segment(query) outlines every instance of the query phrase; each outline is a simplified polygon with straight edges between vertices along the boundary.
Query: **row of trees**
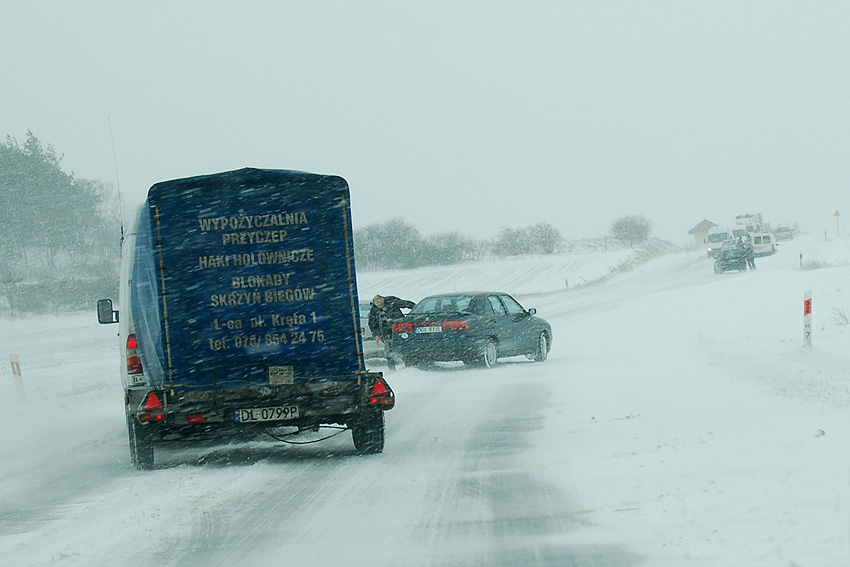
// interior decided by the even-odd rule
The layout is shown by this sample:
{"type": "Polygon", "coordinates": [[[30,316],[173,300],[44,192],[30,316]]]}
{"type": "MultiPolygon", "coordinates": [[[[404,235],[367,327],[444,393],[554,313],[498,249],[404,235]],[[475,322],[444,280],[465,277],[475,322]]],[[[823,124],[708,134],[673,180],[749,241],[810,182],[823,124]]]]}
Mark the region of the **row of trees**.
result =
{"type": "Polygon", "coordinates": [[[99,182],[78,178],[61,170],[61,159],[50,145],[45,148],[35,135],[28,131],[26,140],[22,144],[10,137],[0,144],[0,209],[3,213],[0,229],[0,285],[11,310],[28,312],[64,308],[90,306],[91,295],[97,295],[110,281],[109,288],[117,286],[117,264],[119,260],[119,211],[107,187],[99,182]]]}
{"type": "MultiPolygon", "coordinates": [[[[448,265],[466,261],[479,260],[487,256],[503,257],[539,254],[545,255],[558,253],[565,241],[557,229],[545,222],[517,229],[504,228],[492,239],[478,239],[455,232],[423,236],[415,226],[400,218],[395,218],[382,223],[377,223],[354,231],[355,253],[360,268],[385,269],[402,269],[433,265],[448,265]]],[[[646,241],[651,232],[651,222],[642,216],[633,215],[619,218],[612,223],[611,234],[614,238],[632,247],[646,241]]]]}
{"type": "Polygon", "coordinates": [[[485,251],[483,242],[456,232],[451,232],[424,237],[415,226],[398,217],[381,223],[354,230],[355,254],[359,266],[364,267],[391,269],[402,269],[428,265],[446,265],[471,260],[480,259],[485,251]]]}
{"type": "Polygon", "coordinates": [[[486,256],[502,257],[535,254],[554,254],[565,240],[558,230],[545,222],[519,229],[503,228],[497,236],[491,239],[477,239],[454,231],[427,236],[423,236],[416,227],[400,218],[395,219],[358,229],[354,231],[355,249],[358,265],[362,267],[386,269],[409,268],[431,265],[449,265],[464,261],[479,260],[486,256]]]}

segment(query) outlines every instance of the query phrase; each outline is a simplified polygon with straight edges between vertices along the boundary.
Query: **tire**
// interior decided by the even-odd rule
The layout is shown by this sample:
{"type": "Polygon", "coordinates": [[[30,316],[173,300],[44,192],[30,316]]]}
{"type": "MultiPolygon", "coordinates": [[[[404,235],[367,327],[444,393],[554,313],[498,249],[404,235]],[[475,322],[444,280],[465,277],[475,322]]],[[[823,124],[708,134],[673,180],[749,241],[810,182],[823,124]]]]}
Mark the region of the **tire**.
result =
{"type": "Polygon", "coordinates": [[[487,368],[495,367],[498,356],[498,348],[496,342],[492,339],[488,339],[481,348],[475,361],[475,365],[487,368]]]}
{"type": "Polygon", "coordinates": [[[538,338],[536,350],[533,355],[533,360],[536,362],[542,362],[546,360],[548,355],[549,345],[548,337],[545,333],[541,332],[538,338]]]}
{"type": "Polygon", "coordinates": [[[139,470],[148,470],[153,468],[154,464],[154,446],[143,426],[137,423],[135,419],[128,414],[127,417],[127,423],[131,460],[134,467],[139,470]]]}
{"type": "Polygon", "coordinates": [[[355,449],[362,454],[377,454],[383,452],[385,437],[385,423],[383,411],[365,413],[348,426],[351,430],[355,449]]]}

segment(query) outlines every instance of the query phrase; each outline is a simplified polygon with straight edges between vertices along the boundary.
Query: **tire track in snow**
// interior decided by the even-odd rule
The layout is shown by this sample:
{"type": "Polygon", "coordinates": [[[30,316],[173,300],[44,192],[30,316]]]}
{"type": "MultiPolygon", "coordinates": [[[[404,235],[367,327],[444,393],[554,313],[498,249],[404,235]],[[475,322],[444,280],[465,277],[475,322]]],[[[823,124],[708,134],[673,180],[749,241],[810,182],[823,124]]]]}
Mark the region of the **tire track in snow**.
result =
{"type": "Polygon", "coordinates": [[[475,395],[475,408],[465,412],[466,423],[442,447],[443,465],[433,468],[423,500],[425,504],[411,536],[425,549],[430,550],[429,561],[422,563],[432,567],[485,565],[511,567],[519,565],[566,566],[626,566],[639,564],[639,558],[618,546],[578,544],[577,532],[583,525],[583,513],[574,509],[559,488],[543,479],[534,466],[522,460],[531,433],[543,427],[542,409],[547,405],[548,389],[542,381],[529,381],[528,369],[533,365],[505,364],[496,369],[477,372],[458,372],[457,380],[468,382],[453,392],[459,400],[475,395]]]}

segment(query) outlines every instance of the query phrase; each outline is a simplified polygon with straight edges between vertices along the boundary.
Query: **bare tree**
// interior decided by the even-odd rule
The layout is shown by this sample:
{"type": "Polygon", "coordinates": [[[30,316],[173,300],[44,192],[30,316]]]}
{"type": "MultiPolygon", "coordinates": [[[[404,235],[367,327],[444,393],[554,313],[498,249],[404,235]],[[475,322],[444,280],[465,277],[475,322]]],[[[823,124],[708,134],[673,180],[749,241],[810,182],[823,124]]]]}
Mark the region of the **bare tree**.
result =
{"type": "Polygon", "coordinates": [[[362,229],[355,230],[354,234],[355,252],[358,262],[361,266],[394,269],[417,267],[420,263],[420,257],[423,247],[423,240],[417,228],[400,218],[394,218],[382,223],[371,225],[362,229]]]}
{"type": "Polygon", "coordinates": [[[651,221],[640,215],[622,216],[613,222],[610,231],[612,236],[623,242],[628,242],[631,247],[646,241],[651,232],[651,221]]]}
{"type": "Polygon", "coordinates": [[[541,222],[531,227],[531,233],[534,244],[544,254],[551,254],[555,253],[560,245],[564,240],[562,236],[558,230],[548,223],[541,222]]]}
{"type": "Polygon", "coordinates": [[[530,229],[524,228],[516,229],[502,228],[493,245],[493,252],[499,256],[519,256],[532,253],[532,237],[530,229]]]}

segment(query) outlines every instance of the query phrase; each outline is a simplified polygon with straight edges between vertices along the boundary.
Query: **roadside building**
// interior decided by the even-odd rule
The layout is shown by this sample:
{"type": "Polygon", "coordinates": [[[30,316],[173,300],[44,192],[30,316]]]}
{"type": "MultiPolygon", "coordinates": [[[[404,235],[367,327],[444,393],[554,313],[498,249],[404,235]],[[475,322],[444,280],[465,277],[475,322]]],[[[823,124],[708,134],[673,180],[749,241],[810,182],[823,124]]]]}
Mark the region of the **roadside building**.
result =
{"type": "Polygon", "coordinates": [[[702,246],[706,244],[707,240],[708,230],[719,225],[708,220],[705,219],[688,231],[694,237],[696,245],[702,246]]]}

